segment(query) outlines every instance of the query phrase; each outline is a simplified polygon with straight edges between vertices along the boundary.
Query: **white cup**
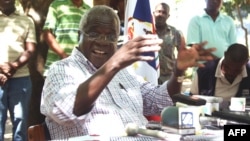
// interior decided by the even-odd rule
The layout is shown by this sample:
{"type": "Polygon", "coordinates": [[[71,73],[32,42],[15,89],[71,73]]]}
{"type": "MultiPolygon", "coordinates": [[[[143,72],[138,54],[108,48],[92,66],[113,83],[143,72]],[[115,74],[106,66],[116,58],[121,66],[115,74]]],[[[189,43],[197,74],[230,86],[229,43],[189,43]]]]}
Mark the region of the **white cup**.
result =
{"type": "Polygon", "coordinates": [[[231,100],[229,108],[231,111],[245,111],[246,102],[246,98],[240,97],[232,97],[231,100]]]}

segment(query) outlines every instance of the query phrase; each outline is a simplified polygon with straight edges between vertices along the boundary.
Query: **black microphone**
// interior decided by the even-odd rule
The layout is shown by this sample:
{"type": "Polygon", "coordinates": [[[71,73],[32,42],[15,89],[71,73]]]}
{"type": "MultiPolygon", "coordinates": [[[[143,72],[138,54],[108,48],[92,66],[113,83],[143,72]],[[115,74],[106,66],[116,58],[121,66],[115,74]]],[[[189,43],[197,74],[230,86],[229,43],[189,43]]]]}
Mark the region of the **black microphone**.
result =
{"type": "Polygon", "coordinates": [[[189,96],[182,94],[176,94],[172,96],[173,101],[178,102],[180,102],[188,105],[199,106],[204,105],[206,104],[206,100],[202,98],[189,96]]]}
{"type": "MultiPolygon", "coordinates": [[[[198,124],[202,127],[209,127],[220,128],[227,124],[247,124],[238,120],[229,120],[226,118],[223,119],[223,118],[211,116],[203,116],[199,115],[198,120],[193,122],[197,122],[195,123],[198,124]]],[[[163,109],[161,113],[161,129],[165,126],[177,127],[177,129],[180,124],[179,123],[179,118],[182,118],[180,117],[179,116],[179,107],[172,106],[168,106],[163,109]]],[[[218,111],[217,113],[219,113],[218,111]]]]}

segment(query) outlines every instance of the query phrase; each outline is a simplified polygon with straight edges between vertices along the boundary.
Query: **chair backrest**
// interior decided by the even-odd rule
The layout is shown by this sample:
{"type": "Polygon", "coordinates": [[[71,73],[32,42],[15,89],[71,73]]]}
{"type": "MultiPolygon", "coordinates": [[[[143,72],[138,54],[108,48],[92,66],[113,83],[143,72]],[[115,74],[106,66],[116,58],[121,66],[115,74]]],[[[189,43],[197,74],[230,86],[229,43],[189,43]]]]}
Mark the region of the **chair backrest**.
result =
{"type": "Polygon", "coordinates": [[[50,137],[48,129],[45,122],[44,123],[33,125],[28,128],[28,141],[45,141],[50,140],[50,137]]]}

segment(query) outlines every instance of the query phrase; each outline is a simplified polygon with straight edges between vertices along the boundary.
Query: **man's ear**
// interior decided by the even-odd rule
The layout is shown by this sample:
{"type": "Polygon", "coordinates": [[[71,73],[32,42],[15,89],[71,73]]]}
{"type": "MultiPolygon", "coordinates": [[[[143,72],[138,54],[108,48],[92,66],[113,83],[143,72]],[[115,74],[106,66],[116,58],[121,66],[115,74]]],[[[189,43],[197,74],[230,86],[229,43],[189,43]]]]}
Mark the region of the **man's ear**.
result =
{"type": "Polygon", "coordinates": [[[78,43],[81,44],[83,42],[84,36],[82,33],[78,33],[78,43]]]}
{"type": "Polygon", "coordinates": [[[82,33],[80,36],[79,43],[82,43],[84,38],[84,35],[82,33]]]}
{"type": "Polygon", "coordinates": [[[78,31],[78,43],[81,43],[82,42],[84,37],[83,38],[83,33],[80,31],[78,31]]]}

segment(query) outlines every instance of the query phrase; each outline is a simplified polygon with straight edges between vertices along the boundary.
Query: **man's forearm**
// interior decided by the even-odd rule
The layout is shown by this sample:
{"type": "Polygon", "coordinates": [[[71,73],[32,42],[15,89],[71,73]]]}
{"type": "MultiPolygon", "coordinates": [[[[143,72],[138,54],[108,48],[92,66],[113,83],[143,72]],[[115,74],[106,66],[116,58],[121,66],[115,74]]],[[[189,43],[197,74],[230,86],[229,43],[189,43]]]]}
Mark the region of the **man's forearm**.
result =
{"type": "Polygon", "coordinates": [[[73,113],[78,116],[80,116],[89,112],[92,108],[96,100],[105,88],[115,75],[120,69],[112,65],[106,65],[108,64],[107,62],[105,66],[104,64],[100,69],[88,79],[78,86],[77,92],[76,99],[75,98],[73,113]]]}
{"type": "Polygon", "coordinates": [[[10,62],[11,67],[16,70],[21,67],[25,65],[30,59],[34,53],[35,51],[35,44],[30,42],[26,42],[25,44],[26,46],[26,50],[21,54],[22,55],[18,57],[14,62],[10,62]]]}
{"type": "Polygon", "coordinates": [[[60,46],[58,42],[56,41],[55,37],[52,33],[51,31],[47,30],[42,34],[44,34],[44,38],[46,42],[50,48],[52,50],[59,56],[60,56],[61,59],[66,58],[68,56],[60,46]]]}
{"type": "Polygon", "coordinates": [[[168,82],[167,87],[168,92],[171,97],[175,94],[181,93],[182,82],[184,78],[184,72],[186,71],[182,70],[179,70],[175,64],[175,66],[174,71],[173,71],[171,76],[168,82]]]}
{"type": "Polygon", "coordinates": [[[11,62],[11,67],[14,67],[12,68],[17,69],[21,67],[27,63],[32,54],[31,52],[27,51],[23,53],[22,54],[18,59],[17,59],[13,62],[11,62]]]}

